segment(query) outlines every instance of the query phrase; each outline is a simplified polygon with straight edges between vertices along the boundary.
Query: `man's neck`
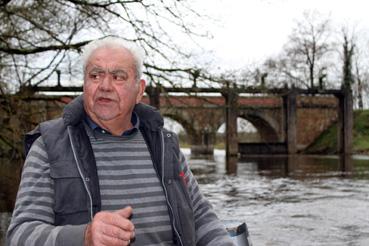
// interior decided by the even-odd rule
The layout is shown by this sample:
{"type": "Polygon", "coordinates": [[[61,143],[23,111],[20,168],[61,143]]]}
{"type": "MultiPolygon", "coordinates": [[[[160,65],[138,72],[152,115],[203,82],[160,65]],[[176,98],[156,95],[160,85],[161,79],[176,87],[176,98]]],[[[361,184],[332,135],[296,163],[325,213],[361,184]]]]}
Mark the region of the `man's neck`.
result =
{"type": "Polygon", "coordinates": [[[90,116],[91,118],[97,125],[111,133],[111,134],[116,136],[120,136],[126,131],[130,129],[132,129],[133,126],[131,120],[131,115],[128,117],[124,117],[106,121],[105,120],[101,120],[90,116]]]}

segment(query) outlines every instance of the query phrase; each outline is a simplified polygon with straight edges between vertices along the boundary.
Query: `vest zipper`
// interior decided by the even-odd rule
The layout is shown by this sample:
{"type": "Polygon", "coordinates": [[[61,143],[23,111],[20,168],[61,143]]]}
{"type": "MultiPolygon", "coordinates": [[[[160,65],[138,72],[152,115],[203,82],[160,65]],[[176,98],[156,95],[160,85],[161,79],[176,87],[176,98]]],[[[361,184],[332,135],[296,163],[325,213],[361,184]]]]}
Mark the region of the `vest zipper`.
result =
{"type": "Polygon", "coordinates": [[[86,183],[85,176],[84,176],[82,171],[81,170],[79,160],[77,157],[77,156],[74,145],[72,138],[72,135],[70,131],[70,126],[67,127],[70,142],[71,144],[73,155],[75,159],[77,168],[80,176],[81,176],[83,183],[89,198],[90,204],[90,217],[92,222],[93,216],[93,208],[92,197],[89,189],[86,183]]]}
{"type": "Polygon", "coordinates": [[[161,167],[162,175],[161,180],[163,187],[167,203],[170,210],[173,216],[173,228],[180,242],[180,245],[184,246],[183,245],[181,237],[175,225],[175,216],[173,212],[173,209],[168,199],[168,193],[166,187],[164,178],[165,174],[164,169],[164,158],[165,154],[164,135],[162,129],[160,132],[161,134],[161,144],[162,148],[161,163],[161,167]]]}

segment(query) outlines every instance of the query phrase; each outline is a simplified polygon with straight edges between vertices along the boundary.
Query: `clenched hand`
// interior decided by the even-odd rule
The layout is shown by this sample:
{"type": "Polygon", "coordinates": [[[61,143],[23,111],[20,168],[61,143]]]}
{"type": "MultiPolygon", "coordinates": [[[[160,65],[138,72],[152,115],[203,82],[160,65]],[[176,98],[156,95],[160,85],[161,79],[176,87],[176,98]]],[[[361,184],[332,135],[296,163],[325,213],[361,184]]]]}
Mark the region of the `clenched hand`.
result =
{"type": "Polygon", "coordinates": [[[85,246],[98,246],[102,245],[117,246],[125,246],[130,244],[130,240],[132,240],[135,236],[133,223],[129,219],[132,213],[132,207],[128,207],[112,212],[103,211],[96,214],[93,219],[91,223],[87,227],[85,233],[85,246]]]}

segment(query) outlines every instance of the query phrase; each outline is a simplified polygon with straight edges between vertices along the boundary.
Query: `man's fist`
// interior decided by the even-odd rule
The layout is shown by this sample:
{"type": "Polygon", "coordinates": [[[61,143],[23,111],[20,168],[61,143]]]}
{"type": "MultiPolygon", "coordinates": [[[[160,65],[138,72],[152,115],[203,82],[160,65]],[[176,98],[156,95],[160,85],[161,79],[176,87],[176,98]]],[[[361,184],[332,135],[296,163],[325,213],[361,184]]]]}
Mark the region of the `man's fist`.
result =
{"type": "Polygon", "coordinates": [[[85,245],[90,246],[98,246],[102,245],[117,246],[125,246],[130,244],[130,240],[134,239],[134,227],[133,223],[129,219],[132,214],[132,207],[128,207],[112,212],[103,211],[96,214],[93,219],[91,223],[87,226],[85,234],[85,245]]]}

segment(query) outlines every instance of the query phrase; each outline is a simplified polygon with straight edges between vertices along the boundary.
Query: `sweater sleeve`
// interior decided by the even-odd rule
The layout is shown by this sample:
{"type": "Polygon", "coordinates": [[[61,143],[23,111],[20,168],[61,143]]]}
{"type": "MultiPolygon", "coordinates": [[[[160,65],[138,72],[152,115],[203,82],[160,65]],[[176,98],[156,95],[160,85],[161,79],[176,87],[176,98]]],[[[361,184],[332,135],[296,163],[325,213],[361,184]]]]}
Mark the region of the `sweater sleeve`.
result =
{"type": "Polygon", "coordinates": [[[205,246],[209,245],[214,246],[233,246],[234,244],[232,240],[228,234],[223,224],[218,218],[213,209],[211,205],[203,195],[200,190],[199,186],[189,167],[183,154],[184,153],[180,153],[180,160],[189,192],[193,207],[194,211],[196,234],[196,246],[205,246]]]}
{"type": "Polygon", "coordinates": [[[39,137],[33,144],[26,158],[23,170],[14,210],[10,224],[7,233],[6,245],[79,245],[83,245],[85,225],[71,226],[73,225],[61,226],[54,226],[54,213],[53,209],[54,203],[54,190],[53,181],[50,176],[50,166],[42,137],[39,137]]]}

